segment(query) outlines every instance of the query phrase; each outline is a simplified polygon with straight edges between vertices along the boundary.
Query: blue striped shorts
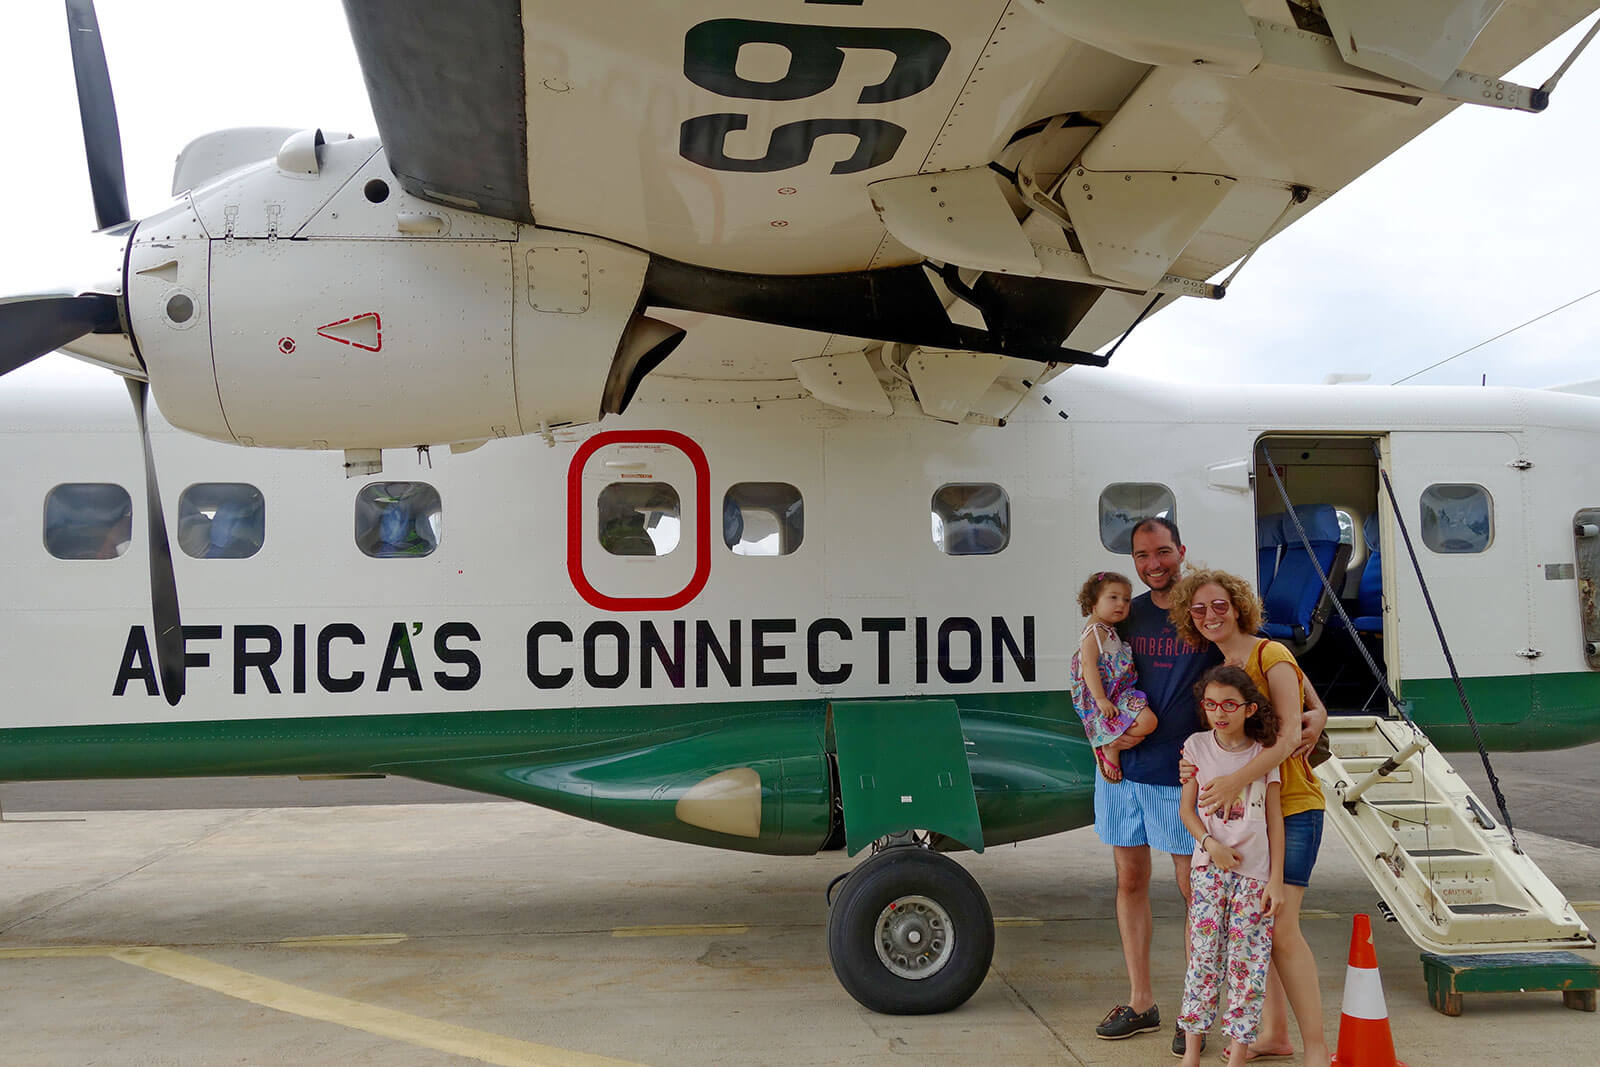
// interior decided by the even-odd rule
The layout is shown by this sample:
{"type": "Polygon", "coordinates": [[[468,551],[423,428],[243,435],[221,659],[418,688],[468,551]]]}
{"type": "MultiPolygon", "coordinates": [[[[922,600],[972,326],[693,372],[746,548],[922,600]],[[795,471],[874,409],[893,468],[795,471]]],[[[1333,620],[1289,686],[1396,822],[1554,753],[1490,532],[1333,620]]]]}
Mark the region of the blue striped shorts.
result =
{"type": "Polygon", "coordinates": [[[1180,818],[1181,786],[1156,785],[1125,780],[1119,783],[1111,783],[1096,775],[1094,799],[1096,833],[1106,845],[1127,847],[1146,845],[1174,854],[1192,854],[1196,842],[1180,818]]]}

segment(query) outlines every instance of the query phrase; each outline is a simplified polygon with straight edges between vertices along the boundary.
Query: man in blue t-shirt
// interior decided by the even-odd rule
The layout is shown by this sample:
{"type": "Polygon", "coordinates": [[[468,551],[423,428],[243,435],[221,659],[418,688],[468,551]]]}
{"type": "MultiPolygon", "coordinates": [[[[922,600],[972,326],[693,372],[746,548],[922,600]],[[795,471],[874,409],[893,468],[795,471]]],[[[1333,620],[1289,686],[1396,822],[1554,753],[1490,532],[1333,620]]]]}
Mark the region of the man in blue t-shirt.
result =
{"type": "MultiPolygon", "coordinates": [[[[1112,783],[1099,776],[1095,785],[1095,832],[1113,848],[1117,876],[1116,917],[1131,987],[1128,1002],[1113,1008],[1095,1030],[1099,1038],[1113,1040],[1161,1029],[1150,973],[1150,950],[1153,920],[1148,896],[1152,874],[1151,846],[1171,854],[1178,887],[1187,907],[1190,897],[1190,862],[1195,842],[1180,818],[1179,752],[1185,739],[1202,728],[1192,690],[1202,673],[1223,659],[1214,645],[1192,646],[1181,640],[1167,615],[1186,551],[1175,523],[1161,516],[1139,521],[1131,534],[1134,570],[1150,591],[1135,598],[1119,631],[1131,647],[1139,684],[1158,719],[1158,728],[1143,738],[1123,736],[1110,744],[1121,751],[1122,782],[1112,783]]],[[[1173,1048],[1183,1054],[1181,1031],[1173,1048]]]]}

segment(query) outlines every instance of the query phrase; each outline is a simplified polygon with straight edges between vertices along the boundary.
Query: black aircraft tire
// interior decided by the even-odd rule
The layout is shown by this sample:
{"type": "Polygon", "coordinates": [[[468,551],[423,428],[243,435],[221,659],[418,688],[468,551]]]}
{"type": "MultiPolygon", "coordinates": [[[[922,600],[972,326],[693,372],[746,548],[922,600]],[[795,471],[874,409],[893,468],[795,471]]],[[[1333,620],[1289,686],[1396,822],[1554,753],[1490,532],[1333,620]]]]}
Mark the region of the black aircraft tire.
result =
{"type": "MultiPolygon", "coordinates": [[[[834,972],[847,992],[870,1011],[894,1015],[932,1014],[955,1009],[971,997],[985,979],[994,951],[993,915],[981,888],[967,871],[951,859],[918,847],[895,847],[863,862],[843,883],[828,916],[828,949],[834,972]],[[891,930],[923,946],[923,954],[887,963],[879,947],[880,937],[891,930]],[[919,963],[931,971],[926,976],[904,977],[891,967],[914,970],[919,963]]],[[[889,937],[890,944],[908,943],[889,937]]]]}

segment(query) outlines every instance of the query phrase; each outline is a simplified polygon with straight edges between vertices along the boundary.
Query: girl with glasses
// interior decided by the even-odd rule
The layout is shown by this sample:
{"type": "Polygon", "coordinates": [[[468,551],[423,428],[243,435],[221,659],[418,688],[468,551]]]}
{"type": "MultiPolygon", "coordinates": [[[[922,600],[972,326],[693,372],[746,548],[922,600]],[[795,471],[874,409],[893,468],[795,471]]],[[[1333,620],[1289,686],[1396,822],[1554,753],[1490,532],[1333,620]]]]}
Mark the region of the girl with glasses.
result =
{"type": "Polygon", "coordinates": [[[1265,620],[1261,602],[1248,582],[1223,570],[1203,569],[1188,572],[1173,590],[1170,617],[1180,638],[1214,642],[1228,666],[1241,667],[1276,712],[1279,728],[1277,738],[1239,768],[1215,776],[1196,791],[1202,814],[1232,804],[1248,784],[1275,767],[1280,773],[1284,836],[1283,863],[1284,899],[1275,916],[1272,962],[1259,1039],[1244,1055],[1249,1059],[1292,1056],[1286,1010],[1292,1007],[1305,1044],[1304,1064],[1325,1067],[1329,1064],[1315,957],[1299,926],[1299,916],[1321,840],[1325,804],[1322,790],[1306,758],[1325,720],[1325,712],[1313,716],[1311,728],[1301,731],[1307,683],[1292,653],[1280,643],[1255,636],[1265,620]]]}
{"type": "Polygon", "coordinates": [[[1277,741],[1280,723],[1274,709],[1243,669],[1225,665],[1209,669],[1194,689],[1210,730],[1193,734],[1183,746],[1183,757],[1196,766],[1196,775],[1183,785],[1180,816],[1197,843],[1192,860],[1189,961],[1178,1027],[1186,1033],[1184,1067],[1198,1067],[1204,1035],[1215,1021],[1222,985],[1228,985],[1228,1005],[1222,1030],[1233,1039],[1228,1062],[1242,1065],[1259,1031],[1273,941],[1273,918],[1285,899],[1283,879],[1283,822],[1280,803],[1280,774],[1274,766],[1252,780],[1230,801],[1202,816],[1198,804],[1199,790],[1223,774],[1236,772],[1277,741]]]}

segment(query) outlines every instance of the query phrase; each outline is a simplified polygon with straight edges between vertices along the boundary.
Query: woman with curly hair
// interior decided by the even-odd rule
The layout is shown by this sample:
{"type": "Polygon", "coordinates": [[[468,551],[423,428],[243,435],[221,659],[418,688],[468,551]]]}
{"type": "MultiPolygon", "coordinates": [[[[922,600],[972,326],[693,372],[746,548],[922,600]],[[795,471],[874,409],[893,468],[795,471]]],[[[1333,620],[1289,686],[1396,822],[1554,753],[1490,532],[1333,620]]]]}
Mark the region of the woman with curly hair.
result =
{"type": "Polygon", "coordinates": [[[1221,570],[1203,569],[1187,572],[1172,593],[1170,618],[1181,639],[1213,642],[1228,664],[1243,668],[1277,711],[1280,725],[1279,738],[1239,770],[1213,778],[1197,795],[1202,814],[1232,803],[1245,786],[1275,767],[1280,771],[1284,842],[1285,899],[1276,916],[1272,952],[1273,965],[1263,1015],[1261,1033],[1246,1058],[1289,1056],[1294,1052],[1288,1041],[1286,1003],[1293,1010],[1305,1043],[1305,1064],[1327,1067],[1328,1059],[1315,958],[1300,928],[1299,915],[1320,843],[1326,801],[1306,758],[1322,725],[1302,733],[1305,679],[1291,652],[1280,643],[1255,636],[1265,619],[1261,603],[1248,581],[1221,570]]]}

